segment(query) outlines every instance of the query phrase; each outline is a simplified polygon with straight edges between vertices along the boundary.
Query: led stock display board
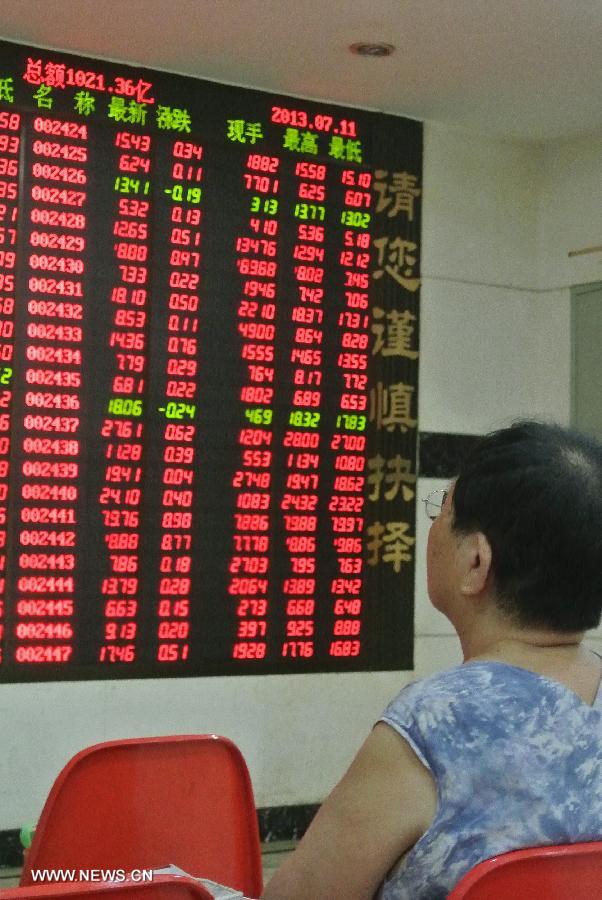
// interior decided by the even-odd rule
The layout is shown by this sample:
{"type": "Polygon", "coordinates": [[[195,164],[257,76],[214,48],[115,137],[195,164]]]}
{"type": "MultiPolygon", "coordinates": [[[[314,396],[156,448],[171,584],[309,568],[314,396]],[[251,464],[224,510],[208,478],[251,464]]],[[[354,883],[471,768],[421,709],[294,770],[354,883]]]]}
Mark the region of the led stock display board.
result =
{"type": "Polygon", "coordinates": [[[422,126],[404,119],[4,43],[0,47],[0,493],[1,681],[395,669],[412,667],[417,405],[419,258],[422,126]]]}

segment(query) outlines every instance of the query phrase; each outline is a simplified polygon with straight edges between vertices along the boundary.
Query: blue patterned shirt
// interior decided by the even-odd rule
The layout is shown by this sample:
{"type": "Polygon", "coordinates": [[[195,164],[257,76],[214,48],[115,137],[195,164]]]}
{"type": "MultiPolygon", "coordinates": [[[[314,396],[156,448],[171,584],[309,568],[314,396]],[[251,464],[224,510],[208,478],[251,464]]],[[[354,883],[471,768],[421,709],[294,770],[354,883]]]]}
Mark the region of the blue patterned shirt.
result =
{"type": "Polygon", "coordinates": [[[478,863],[493,856],[525,847],[602,839],[602,685],[591,707],[566,686],[527,670],[499,662],[474,661],[408,686],[389,705],[381,718],[407,741],[435,779],[439,806],[430,827],[408,853],[402,863],[387,876],[378,894],[379,900],[442,900],[464,875],[478,863]]]}

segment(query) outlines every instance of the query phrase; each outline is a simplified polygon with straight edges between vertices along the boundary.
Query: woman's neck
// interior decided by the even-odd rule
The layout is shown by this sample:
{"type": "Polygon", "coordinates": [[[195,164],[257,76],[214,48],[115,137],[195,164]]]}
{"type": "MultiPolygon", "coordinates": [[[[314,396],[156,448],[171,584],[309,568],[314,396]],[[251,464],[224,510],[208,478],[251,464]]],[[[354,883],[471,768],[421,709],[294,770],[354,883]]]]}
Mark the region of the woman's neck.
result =
{"type": "Polygon", "coordinates": [[[465,661],[478,658],[486,658],[504,660],[513,660],[534,657],[543,658],[549,654],[571,656],[579,653],[585,632],[576,632],[568,633],[529,628],[522,628],[504,618],[495,616],[483,618],[479,621],[473,620],[468,627],[458,629],[465,661]]]}

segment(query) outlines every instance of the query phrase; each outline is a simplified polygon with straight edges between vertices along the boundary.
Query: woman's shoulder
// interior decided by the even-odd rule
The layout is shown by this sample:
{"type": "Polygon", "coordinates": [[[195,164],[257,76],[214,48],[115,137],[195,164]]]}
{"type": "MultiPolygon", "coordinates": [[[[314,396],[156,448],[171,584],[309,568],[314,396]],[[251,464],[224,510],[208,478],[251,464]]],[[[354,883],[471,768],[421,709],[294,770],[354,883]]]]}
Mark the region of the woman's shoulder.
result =
{"type": "Polygon", "coordinates": [[[397,698],[411,699],[417,702],[424,700],[430,700],[436,696],[451,695],[455,697],[463,696],[465,692],[472,692],[479,688],[489,689],[496,684],[507,682],[509,674],[512,681],[512,674],[505,671],[514,667],[503,666],[500,673],[500,664],[492,661],[476,661],[462,664],[433,674],[425,678],[410,683],[399,692],[397,698]]]}
{"type": "Polygon", "coordinates": [[[473,716],[481,719],[496,716],[500,709],[509,705],[531,709],[534,698],[550,689],[550,685],[533,672],[495,661],[474,661],[448,669],[407,685],[390,703],[383,713],[382,720],[407,726],[412,722],[423,719],[432,725],[447,720],[450,724],[459,717],[465,719],[473,716]]]}

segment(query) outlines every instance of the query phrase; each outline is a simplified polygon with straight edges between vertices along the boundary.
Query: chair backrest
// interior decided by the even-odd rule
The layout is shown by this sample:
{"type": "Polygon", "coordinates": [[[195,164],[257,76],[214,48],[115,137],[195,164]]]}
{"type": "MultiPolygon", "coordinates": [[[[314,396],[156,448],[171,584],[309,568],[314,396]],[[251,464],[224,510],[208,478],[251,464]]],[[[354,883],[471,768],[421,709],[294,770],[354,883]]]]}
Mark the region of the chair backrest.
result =
{"type": "Polygon", "coordinates": [[[261,865],[257,819],[250,779],[242,754],[230,740],[213,735],[195,735],[122,740],[95,745],[75,755],[58,776],[43,809],[21,877],[21,885],[33,885],[31,869],[158,869],[173,863],[190,874],[236,888],[249,896],[258,896],[262,890],[261,865]]]}
{"type": "Polygon", "coordinates": [[[135,884],[130,882],[114,883],[106,883],[72,884],[58,883],[15,888],[0,892],[0,900],[61,900],[66,897],[70,900],[141,900],[212,900],[213,895],[200,884],[189,879],[170,876],[157,876],[150,882],[142,882],[135,884]]]}
{"type": "Polygon", "coordinates": [[[463,878],[449,895],[447,900],[568,900],[591,900],[602,895],[602,842],[594,842],[532,848],[510,852],[480,863],[463,878]]]}

